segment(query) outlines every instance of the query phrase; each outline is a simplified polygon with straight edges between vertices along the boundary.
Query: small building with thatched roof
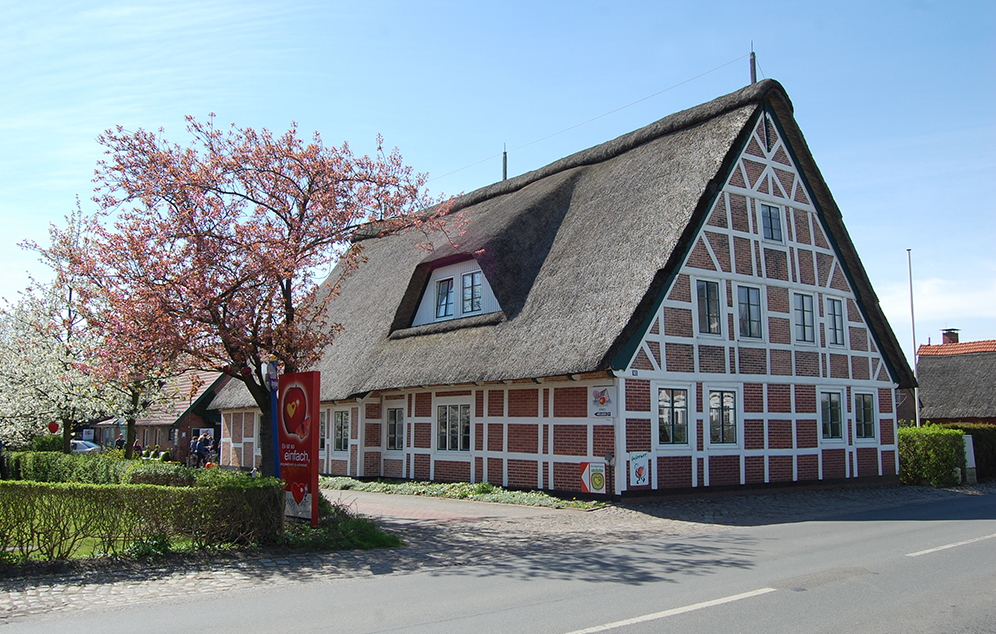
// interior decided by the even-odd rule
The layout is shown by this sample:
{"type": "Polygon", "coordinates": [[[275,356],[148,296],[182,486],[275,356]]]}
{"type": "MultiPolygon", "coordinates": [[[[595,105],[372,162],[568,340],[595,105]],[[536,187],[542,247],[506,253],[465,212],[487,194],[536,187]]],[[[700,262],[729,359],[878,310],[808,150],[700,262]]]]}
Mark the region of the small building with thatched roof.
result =
{"type": "MultiPolygon", "coordinates": [[[[420,232],[370,230],[356,236],[366,261],[344,281],[329,306],[331,320],[344,328],[321,359],[321,472],[333,474],[479,482],[518,488],[625,494],[788,482],[897,477],[895,390],[915,383],[826,184],[793,117],[793,107],[780,83],[767,79],[539,169],[462,196],[453,205],[465,223],[457,245],[436,238],[434,251],[419,250],[420,232]]],[[[212,404],[223,410],[222,463],[247,468],[259,463],[258,414],[244,389],[234,381],[212,404]]]]}
{"type": "Polygon", "coordinates": [[[944,343],[937,345],[921,345],[918,350],[917,367],[922,420],[938,424],[959,422],[996,424],[996,340],[959,342],[956,330],[950,329],[944,332],[944,343]]]}

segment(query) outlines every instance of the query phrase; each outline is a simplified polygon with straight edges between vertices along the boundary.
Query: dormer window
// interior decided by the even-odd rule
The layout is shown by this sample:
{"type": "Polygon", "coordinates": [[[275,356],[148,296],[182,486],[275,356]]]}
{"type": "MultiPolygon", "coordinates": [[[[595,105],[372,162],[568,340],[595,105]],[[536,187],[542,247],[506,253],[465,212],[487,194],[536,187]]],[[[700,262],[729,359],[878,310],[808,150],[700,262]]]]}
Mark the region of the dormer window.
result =
{"type": "Polygon", "coordinates": [[[454,292],[453,285],[454,279],[448,279],[437,281],[436,309],[436,318],[439,319],[449,318],[453,316],[453,296],[454,292]]]}
{"type": "Polygon", "coordinates": [[[426,283],[418,309],[411,323],[411,327],[499,312],[501,309],[485,276],[476,260],[467,259],[456,263],[441,266],[432,270],[426,283]]]}

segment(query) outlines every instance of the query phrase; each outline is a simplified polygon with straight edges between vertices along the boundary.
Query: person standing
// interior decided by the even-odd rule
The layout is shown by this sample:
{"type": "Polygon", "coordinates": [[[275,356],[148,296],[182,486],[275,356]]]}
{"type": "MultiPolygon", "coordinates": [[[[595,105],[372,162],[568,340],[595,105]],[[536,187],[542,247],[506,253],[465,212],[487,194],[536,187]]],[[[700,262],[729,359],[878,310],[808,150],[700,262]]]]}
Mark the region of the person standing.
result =
{"type": "Polygon", "coordinates": [[[119,433],[114,443],[114,448],[122,450],[125,448],[125,440],[122,434],[119,433]]]}

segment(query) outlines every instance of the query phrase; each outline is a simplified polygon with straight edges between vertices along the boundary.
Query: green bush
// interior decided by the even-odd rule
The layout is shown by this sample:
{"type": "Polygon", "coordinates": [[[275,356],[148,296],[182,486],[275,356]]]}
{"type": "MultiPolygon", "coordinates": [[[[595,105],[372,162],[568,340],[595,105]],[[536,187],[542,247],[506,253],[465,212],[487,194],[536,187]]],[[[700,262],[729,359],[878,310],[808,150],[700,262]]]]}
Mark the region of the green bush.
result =
{"type": "Polygon", "coordinates": [[[908,427],[899,429],[900,479],[904,484],[929,484],[935,486],[945,486],[959,484],[954,468],[964,466],[963,434],[960,430],[948,429],[935,425],[929,425],[922,427],[908,427]]]}
{"type": "Polygon", "coordinates": [[[63,448],[63,438],[61,434],[45,434],[31,438],[31,450],[45,452],[62,452],[63,448]]]}
{"type": "Polygon", "coordinates": [[[945,428],[959,430],[973,437],[973,443],[976,462],[977,478],[991,478],[996,477],[996,425],[977,423],[952,423],[940,425],[945,428]]]}
{"type": "Polygon", "coordinates": [[[83,543],[92,542],[94,553],[146,555],[164,552],[164,546],[176,539],[200,548],[219,546],[278,543],[283,535],[283,484],[275,478],[246,478],[241,481],[231,480],[224,486],[172,487],[139,484],[105,485],[0,481],[0,552],[11,553],[20,558],[64,559],[78,553],[83,543]]]}

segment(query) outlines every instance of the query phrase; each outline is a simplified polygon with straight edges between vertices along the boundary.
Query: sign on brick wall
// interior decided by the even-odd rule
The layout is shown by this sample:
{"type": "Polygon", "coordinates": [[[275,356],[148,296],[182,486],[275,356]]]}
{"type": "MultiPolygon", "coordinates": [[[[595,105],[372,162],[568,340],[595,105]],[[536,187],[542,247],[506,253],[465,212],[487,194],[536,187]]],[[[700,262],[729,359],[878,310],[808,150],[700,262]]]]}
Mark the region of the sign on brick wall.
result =
{"type": "Polygon", "coordinates": [[[589,417],[602,418],[611,418],[615,416],[616,408],[614,390],[614,386],[595,386],[590,388],[589,387],[588,412],[589,417]]]}
{"type": "Polygon", "coordinates": [[[285,512],[289,516],[311,520],[313,527],[318,525],[318,463],[320,372],[314,372],[285,374],[279,377],[278,406],[278,443],[281,477],[285,482],[285,512]]]}
{"type": "Polygon", "coordinates": [[[606,491],[606,480],[605,467],[604,463],[597,463],[581,462],[581,484],[582,492],[589,493],[604,494],[606,491]]]}

